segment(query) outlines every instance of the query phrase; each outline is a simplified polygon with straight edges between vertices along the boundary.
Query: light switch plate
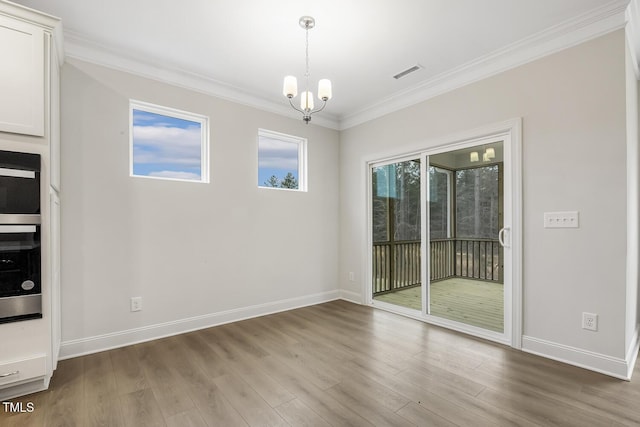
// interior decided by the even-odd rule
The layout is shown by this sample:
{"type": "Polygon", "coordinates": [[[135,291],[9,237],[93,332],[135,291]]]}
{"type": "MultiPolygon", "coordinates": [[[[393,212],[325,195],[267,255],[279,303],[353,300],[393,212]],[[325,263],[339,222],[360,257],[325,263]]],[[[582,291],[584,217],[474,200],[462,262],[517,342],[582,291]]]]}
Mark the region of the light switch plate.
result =
{"type": "Polygon", "coordinates": [[[565,212],[544,212],[544,228],[579,228],[579,213],[576,211],[569,211],[565,212]]]}

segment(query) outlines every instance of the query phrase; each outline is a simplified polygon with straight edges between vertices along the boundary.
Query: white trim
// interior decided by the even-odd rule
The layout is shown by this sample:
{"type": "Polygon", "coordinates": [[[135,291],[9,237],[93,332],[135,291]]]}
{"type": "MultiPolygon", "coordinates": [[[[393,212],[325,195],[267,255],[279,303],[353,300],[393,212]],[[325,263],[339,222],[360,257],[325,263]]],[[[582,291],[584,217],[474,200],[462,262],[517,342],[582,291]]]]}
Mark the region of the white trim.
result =
{"type": "Polygon", "coordinates": [[[627,363],[627,378],[630,380],[632,376],[635,364],[636,364],[638,356],[640,349],[640,324],[636,328],[636,329],[625,358],[627,363]]]}
{"type": "MultiPolygon", "coordinates": [[[[519,242],[511,247],[512,254],[511,273],[512,282],[511,287],[511,317],[512,321],[511,340],[511,347],[521,349],[522,345],[523,323],[523,211],[523,191],[522,142],[522,118],[517,118],[509,122],[511,172],[512,176],[508,178],[512,187],[510,192],[511,198],[511,241],[519,242]]],[[[506,184],[507,178],[503,177],[506,184]]]]}
{"type": "MultiPolygon", "coordinates": [[[[421,102],[441,94],[483,79],[595,38],[624,27],[625,23],[625,10],[629,0],[614,0],[602,6],[533,35],[510,45],[436,76],[415,86],[341,117],[331,115],[325,112],[315,116],[312,123],[332,129],[343,130],[421,102]]],[[[140,54],[127,53],[86,38],[75,32],[64,30],[65,51],[68,57],[112,68],[210,95],[237,103],[299,120],[299,114],[286,103],[257,97],[247,91],[202,75],[171,66],[140,54]]]]}
{"type": "Polygon", "coordinates": [[[40,26],[43,30],[51,31],[60,26],[60,19],[52,15],[21,5],[8,1],[2,1],[0,4],[0,15],[2,15],[40,26]]]}
{"type": "Polygon", "coordinates": [[[362,299],[362,295],[356,292],[355,292],[342,289],[340,291],[340,299],[357,304],[363,304],[362,299]]]}
{"type": "Polygon", "coordinates": [[[555,360],[575,366],[583,368],[624,380],[630,380],[630,371],[633,367],[629,359],[617,358],[586,350],[528,336],[523,336],[522,345],[522,351],[555,360]]]}
{"type": "Polygon", "coordinates": [[[467,334],[476,337],[499,343],[505,345],[510,345],[508,338],[503,334],[474,326],[431,315],[426,315],[416,310],[411,309],[380,301],[373,300],[368,306],[411,318],[428,324],[442,327],[450,330],[467,334]]]}
{"type": "MultiPolygon", "coordinates": [[[[66,57],[72,58],[151,79],[205,94],[280,115],[296,119],[301,121],[300,114],[291,108],[285,97],[279,102],[258,97],[238,87],[192,72],[146,57],[142,54],[136,55],[109,47],[88,39],[77,33],[64,29],[64,43],[66,57]]],[[[312,123],[321,126],[337,130],[339,126],[337,118],[326,113],[321,113],[314,116],[312,123]]]]}
{"type": "Polygon", "coordinates": [[[289,188],[269,187],[257,182],[257,187],[261,189],[290,191],[299,192],[306,192],[308,191],[307,154],[307,149],[308,141],[306,138],[282,133],[261,128],[258,129],[257,146],[257,174],[259,177],[260,165],[260,138],[262,137],[286,143],[293,143],[297,144],[298,157],[297,161],[298,165],[298,188],[289,188]]]}
{"type": "Polygon", "coordinates": [[[2,1],[0,4],[0,15],[9,17],[12,19],[18,19],[24,22],[36,25],[43,29],[44,31],[53,35],[53,49],[52,54],[57,55],[60,66],[64,61],[64,39],[61,21],[58,17],[21,5],[7,1],[2,1]]]}
{"type": "MultiPolygon", "coordinates": [[[[430,278],[431,268],[430,262],[431,256],[431,250],[429,242],[430,232],[430,191],[431,191],[429,175],[430,157],[425,151],[420,155],[420,170],[421,174],[420,179],[420,195],[421,199],[420,203],[421,215],[421,245],[420,252],[425,255],[421,257],[421,301],[423,301],[421,309],[421,313],[423,317],[430,316],[431,300],[431,282],[430,278]]],[[[451,205],[451,198],[446,203],[451,205]]]]}
{"type": "MultiPolygon", "coordinates": [[[[363,299],[365,304],[383,308],[404,315],[490,340],[510,345],[517,349],[521,349],[522,329],[522,187],[522,118],[516,118],[426,141],[419,141],[407,150],[399,153],[391,151],[365,160],[364,165],[367,196],[365,201],[366,227],[366,272],[363,287],[363,299]],[[511,227],[511,262],[510,271],[505,270],[505,303],[505,313],[504,332],[500,334],[428,315],[424,307],[420,317],[415,310],[406,311],[377,301],[374,303],[372,296],[372,211],[371,206],[372,168],[418,158],[423,159],[427,156],[483,144],[492,141],[502,140],[504,145],[504,174],[505,226],[511,227]],[[507,212],[512,217],[506,217],[507,212]]],[[[422,274],[427,274],[426,261],[429,257],[428,251],[424,250],[422,274]]],[[[425,201],[428,194],[422,184],[421,196],[425,201]]],[[[423,219],[422,231],[427,230],[423,219]]],[[[422,235],[423,247],[427,239],[422,235]]],[[[423,302],[426,292],[423,288],[423,302]]],[[[505,260],[507,254],[505,247],[505,260]]]]}
{"type": "Polygon", "coordinates": [[[335,300],[340,298],[340,290],[326,292],[239,308],[156,324],[84,338],[64,341],[61,343],[59,360],[62,360],[139,343],[233,322],[239,321],[335,300]]]}
{"type": "Polygon", "coordinates": [[[437,96],[536,60],[622,28],[625,24],[625,11],[628,0],[614,0],[600,7],[578,16],[462,65],[444,72],[418,84],[340,118],[340,130],[344,130],[416,104],[437,96]]]}
{"type": "Polygon", "coordinates": [[[625,33],[630,47],[630,53],[633,63],[634,70],[636,75],[636,79],[640,79],[640,65],[637,60],[640,56],[640,28],[637,27],[640,25],[640,7],[639,0],[631,0],[626,10],[625,15],[627,22],[625,33]]]}
{"type": "MultiPolygon", "coordinates": [[[[23,383],[16,385],[10,385],[0,389],[0,401],[2,402],[32,394],[38,392],[47,390],[49,386],[50,376],[42,377],[23,383]]],[[[3,409],[0,409],[1,413],[5,413],[3,409]]]]}

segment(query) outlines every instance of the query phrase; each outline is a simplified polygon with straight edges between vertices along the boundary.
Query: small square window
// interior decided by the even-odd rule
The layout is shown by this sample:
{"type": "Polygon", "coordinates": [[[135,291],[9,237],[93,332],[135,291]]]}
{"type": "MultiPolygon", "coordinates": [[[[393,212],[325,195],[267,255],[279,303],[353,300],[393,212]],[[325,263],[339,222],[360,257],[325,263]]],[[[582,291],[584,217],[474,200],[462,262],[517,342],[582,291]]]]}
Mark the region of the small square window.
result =
{"type": "Polygon", "coordinates": [[[130,176],[139,177],[209,183],[209,119],[205,116],[137,101],[130,100],[130,176]]]}
{"type": "Polygon", "coordinates": [[[306,182],[306,149],[307,139],[259,129],[258,138],[258,187],[265,188],[307,191],[306,182]]]}

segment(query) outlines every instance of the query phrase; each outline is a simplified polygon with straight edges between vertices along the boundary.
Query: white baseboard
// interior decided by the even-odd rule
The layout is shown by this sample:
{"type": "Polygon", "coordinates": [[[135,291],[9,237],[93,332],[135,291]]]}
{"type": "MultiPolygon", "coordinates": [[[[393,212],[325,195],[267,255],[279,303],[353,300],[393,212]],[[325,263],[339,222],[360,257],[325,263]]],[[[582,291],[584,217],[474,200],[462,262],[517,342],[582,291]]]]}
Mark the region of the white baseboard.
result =
{"type": "Polygon", "coordinates": [[[626,359],[609,356],[561,344],[523,335],[522,346],[522,351],[534,354],[551,359],[625,380],[630,380],[630,372],[633,368],[630,351],[626,359]]]}
{"type": "Polygon", "coordinates": [[[342,290],[338,291],[340,292],[340,298],[344,300],[358,304],[362,304],[362,297],[360,293],[355,292],[342,289],[342,290]]]}
{"type": "Polygon", "coordinates": [[[631,342],[626,356],[627,366],[627,376],[630,381],[633,373],[634,367],[637,361],[639,350],[640,352],[640,324],[636,328],[633,338],[631,342]]]}
{"type": "Polygon", "coordinates": [[[294,309],[326,302],[341,298],[340,291],[336,290],[327,292],[251,306],[198,316],[116,332],[73,340],[63,341],[60,347],[60,360],[62,360],[156,339],[252,318],[294,309]]]}
{"type": "MultiPolygon", "coordinates": [[[[40,378],[35,380],[12,386],[7,386],[1,389],[0,390],[0,402],[2,402],[30,394],[46,390],[48,389],[50,377],[40,378]]],[[[4,412],[4,408],[0,408],[0,414],[4,412]]],[[[27,402],[28,398],[23,401],[27,402]]]]}

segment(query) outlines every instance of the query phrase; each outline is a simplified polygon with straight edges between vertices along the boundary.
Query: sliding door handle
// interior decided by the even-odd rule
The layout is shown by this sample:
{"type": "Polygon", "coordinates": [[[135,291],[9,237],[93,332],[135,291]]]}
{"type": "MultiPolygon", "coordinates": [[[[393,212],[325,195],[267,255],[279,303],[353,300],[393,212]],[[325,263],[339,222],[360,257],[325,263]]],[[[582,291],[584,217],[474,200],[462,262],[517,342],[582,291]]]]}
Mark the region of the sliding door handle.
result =
{"type": "Polygon", "coordinates": [[[510,227],[504,227],[499,231],[498,238],[499,242],[502,247],[510,248],[511,244],[510,239],[511,241],[510,227]],[[509,241],[507,244],[506,241],[505,236],[507,231],[510,233],[508,235],[509,241]]]}

